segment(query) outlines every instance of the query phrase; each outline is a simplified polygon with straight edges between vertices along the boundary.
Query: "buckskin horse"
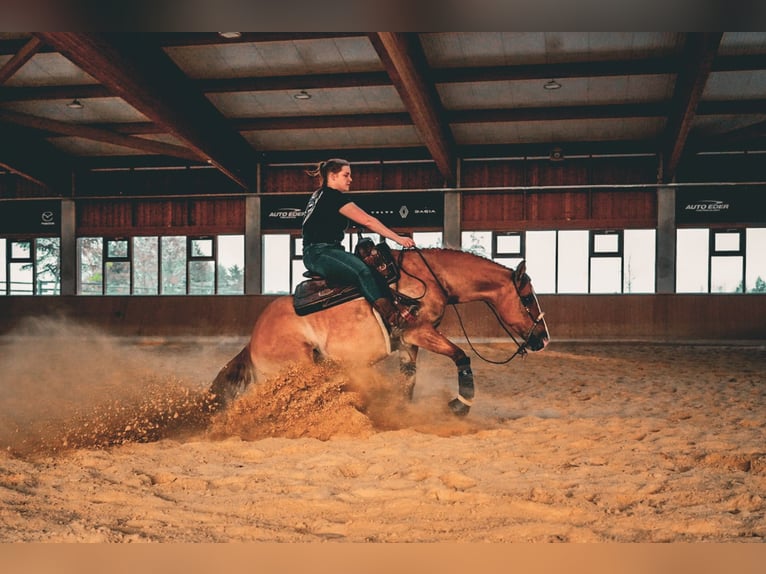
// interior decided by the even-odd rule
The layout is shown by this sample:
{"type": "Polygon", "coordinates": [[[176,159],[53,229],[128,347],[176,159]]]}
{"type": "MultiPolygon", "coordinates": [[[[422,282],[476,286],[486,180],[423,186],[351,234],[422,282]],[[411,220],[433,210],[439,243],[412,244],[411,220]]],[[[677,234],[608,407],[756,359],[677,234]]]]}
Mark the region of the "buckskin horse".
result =
{"type": "Polygon", "coordinates": [[[546,324],[523,260],[514,270],[472,253],[449,249],[421,249],[395,251],[400,274],[395,285],[396,291],[421,303],[416,322],[402,334],[401,341],[391,342],[372,308],[362,297],[303,316],[296,314],[292,296],[278,297],[267,306],[256,321],[248,344],[221,369],[209,390],[219,408],[226,406],[252,383],[277,374],[289,364],[313,364],[325,358],[352,365],[372,365],[389,356],[397,342],[400,371],[404,378],[405,393],[411,400],[415,384],[416,362],[419,348],[450,357],[458,370],[458,395],[448,403],[452,412],[460,416],[468,414],[474,395],[474,382],[469,358],[465,352],[437,330],[448,305],[482,300],[491,308],[501,325],[519,346],[513,356],[544,349],[550,339],[546,324]]]}

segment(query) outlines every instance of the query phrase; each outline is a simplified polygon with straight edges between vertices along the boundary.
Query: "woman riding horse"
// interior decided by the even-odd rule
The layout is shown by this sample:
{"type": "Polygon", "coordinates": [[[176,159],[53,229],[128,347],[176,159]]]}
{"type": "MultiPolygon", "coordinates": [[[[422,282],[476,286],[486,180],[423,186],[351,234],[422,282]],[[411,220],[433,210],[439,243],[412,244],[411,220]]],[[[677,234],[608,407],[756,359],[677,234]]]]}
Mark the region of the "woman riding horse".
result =
{"type": "Polygon", "coordinates": [[[346,251],[341,244],[349,219],[362,226],[406,248],[413,248],[416,244],[412,238],[400,235],[386,226],[376,218],[365,211],[342,193],[349,190],[352,181],[350,163],[343,159],[329,159],[318,164],[315,169],[306,173],[320,178],[321,185],[312,195],[307,205],[302,227],[303,241],[303,261],[308,270],[322,276],[330,283],[358,285],[364,297],[378,311],[385,322],[392,337],[398,338],[417,313],[417,306],[405,306],[397,303],[385,282],[358,257],[346,251]]]}

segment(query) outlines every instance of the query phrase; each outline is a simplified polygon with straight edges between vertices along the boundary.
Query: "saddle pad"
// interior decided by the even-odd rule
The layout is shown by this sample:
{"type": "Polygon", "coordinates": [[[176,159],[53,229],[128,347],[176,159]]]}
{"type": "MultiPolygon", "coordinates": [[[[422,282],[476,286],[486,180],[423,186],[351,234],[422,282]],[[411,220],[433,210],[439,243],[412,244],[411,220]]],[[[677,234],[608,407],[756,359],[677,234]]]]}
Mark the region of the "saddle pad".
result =
{"type": "Polygon", "coordinates": [[[338,287],[340,286],[328,286],[325,279],[310,279],[302,282],[297,285],[294,293],[293,300],[294,309],[299,316],[304,316],[363,296],[357,286],[353,285],[338,287]]]}

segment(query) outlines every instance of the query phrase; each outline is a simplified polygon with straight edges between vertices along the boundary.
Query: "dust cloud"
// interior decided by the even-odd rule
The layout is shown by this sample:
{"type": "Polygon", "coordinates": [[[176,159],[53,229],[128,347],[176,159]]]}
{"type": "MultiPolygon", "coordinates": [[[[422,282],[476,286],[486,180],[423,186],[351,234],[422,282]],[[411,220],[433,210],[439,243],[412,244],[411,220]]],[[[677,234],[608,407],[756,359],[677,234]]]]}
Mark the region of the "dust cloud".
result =
{"type": "Polygon", "coordinates": [[[480,430],[481,423],[455,419],[446,409],[448,394],[415,405],[406,400],[395,368],[343,370],[343,366],[329,362],[310,369],[287,366],[280,376],[255,384],[227,410],[217,412],[207,390],[218,369],[233,355],[241,340],[228,345],[202,341],[174,342],[119,338],[69,321],[46,319],[30,319],[0,343],[0,448],[15,456],[50,454],[82,448],[104,448],[118,445],[188,437],[216,441],[231,437],[253,440],[269,437],[330,439],[334,437],[367,437],[376,432],[411,428],[445,436],[480,430]]]}

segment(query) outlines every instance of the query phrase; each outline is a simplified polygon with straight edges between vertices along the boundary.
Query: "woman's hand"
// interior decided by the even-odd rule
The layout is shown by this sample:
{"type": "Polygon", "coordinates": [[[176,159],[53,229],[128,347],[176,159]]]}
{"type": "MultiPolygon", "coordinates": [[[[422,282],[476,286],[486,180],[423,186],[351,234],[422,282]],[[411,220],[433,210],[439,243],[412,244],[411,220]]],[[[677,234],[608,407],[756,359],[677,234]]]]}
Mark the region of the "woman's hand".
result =
{"type": "Polygon", "coordinates": [[[409,237],[400,235],[396,240],[397,243],[401,246],[405,248],[411,248],[415,247],[415,243],[413,239],[409,237]]]}

